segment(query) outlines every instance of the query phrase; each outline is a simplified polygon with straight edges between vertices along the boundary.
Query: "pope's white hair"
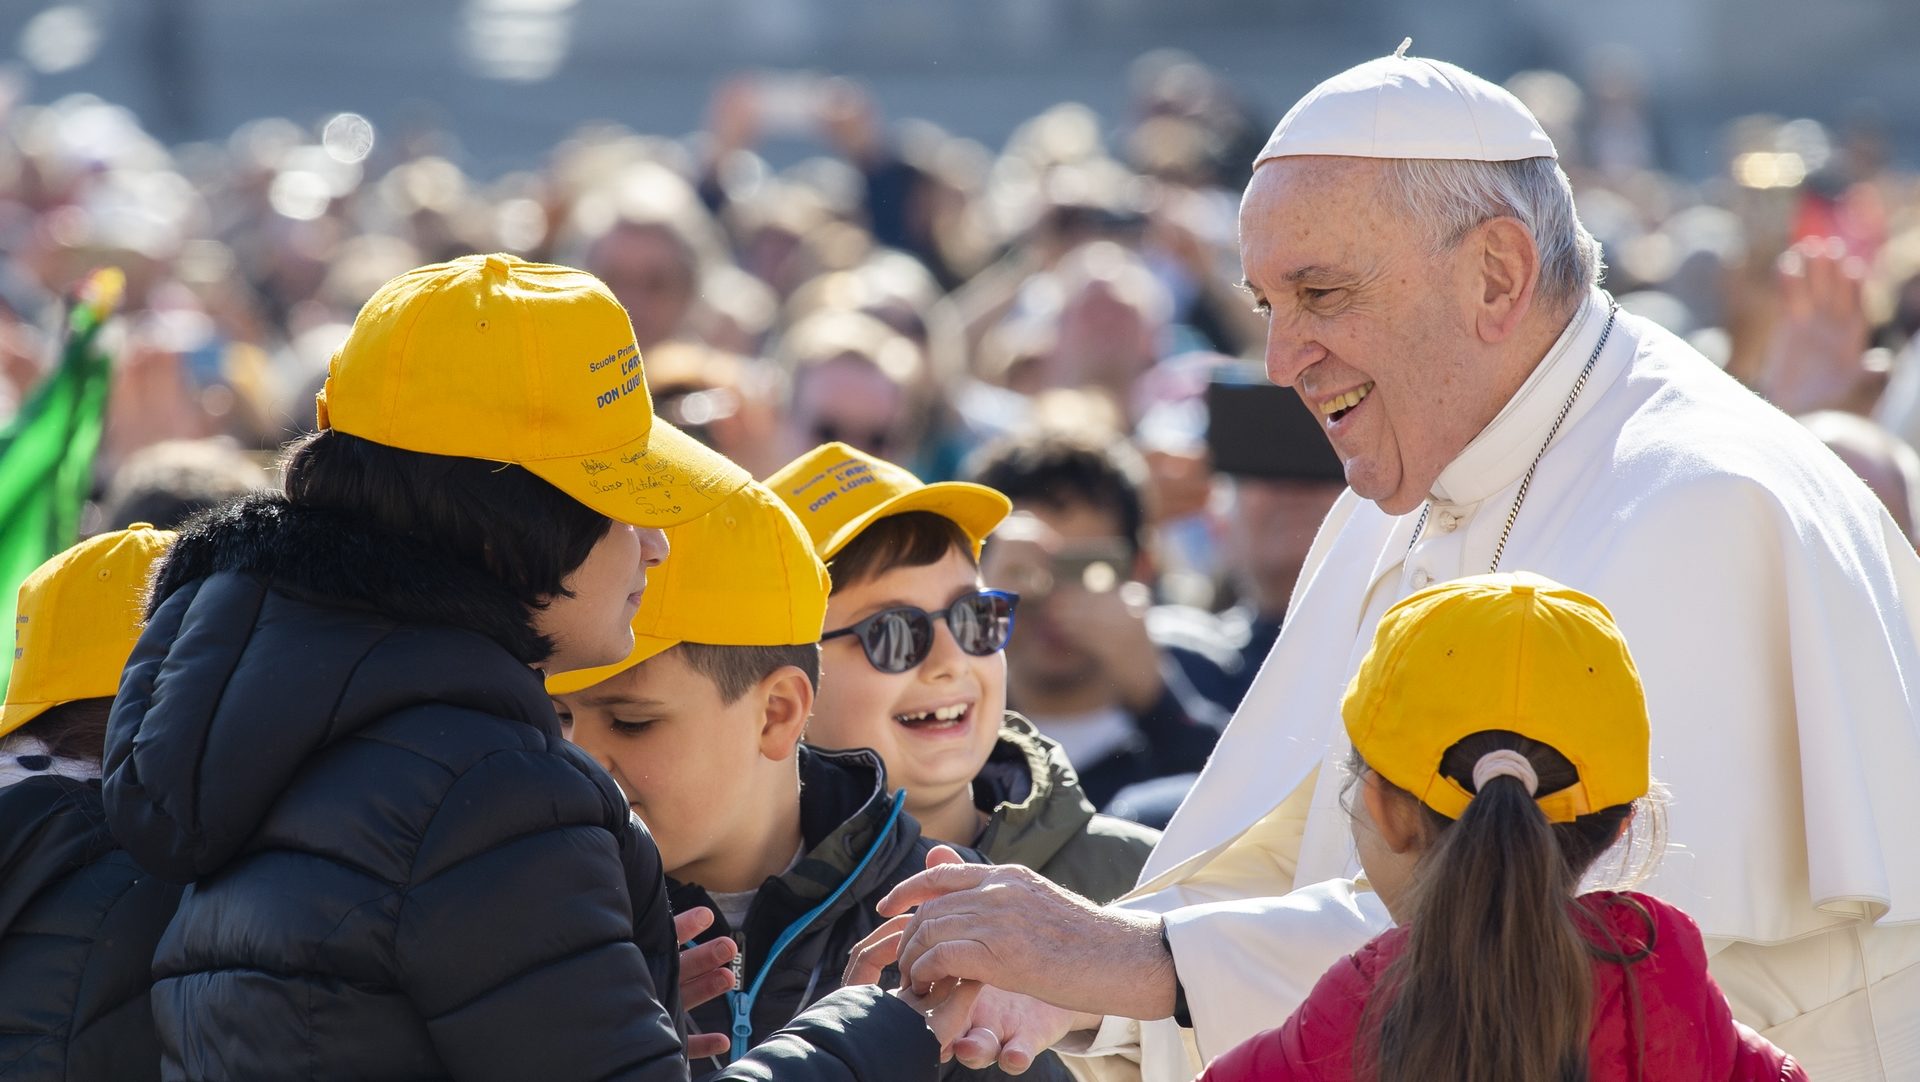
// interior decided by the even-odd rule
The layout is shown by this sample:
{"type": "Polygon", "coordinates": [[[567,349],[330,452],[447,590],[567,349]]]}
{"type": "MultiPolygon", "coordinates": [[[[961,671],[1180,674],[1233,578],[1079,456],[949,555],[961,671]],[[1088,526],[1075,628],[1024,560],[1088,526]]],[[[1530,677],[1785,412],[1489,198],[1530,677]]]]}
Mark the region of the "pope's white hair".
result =
{"type": "Polygon", "coordinates": [[[1599,245],[1579,221],[1569,180],[1553,158],[1540,157],[1511,161],[1393,159],[1387,172],[1388,193],[1398,198],[1408,212],[1429,225],[1438,250],[1449,250],[1477,225],[1497,217],[1515,217],[1531,234],[1540,259],[1539,298],[1550,306],[1571,306],[1599,281],[1602,266],[1599,245]]]}

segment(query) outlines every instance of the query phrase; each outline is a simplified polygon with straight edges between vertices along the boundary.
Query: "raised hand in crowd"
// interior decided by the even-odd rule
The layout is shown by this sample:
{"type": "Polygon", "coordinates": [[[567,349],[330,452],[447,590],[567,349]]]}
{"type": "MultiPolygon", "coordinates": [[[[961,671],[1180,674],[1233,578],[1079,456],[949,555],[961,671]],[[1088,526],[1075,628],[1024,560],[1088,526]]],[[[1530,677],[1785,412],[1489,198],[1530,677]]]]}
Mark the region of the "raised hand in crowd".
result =
{"type": "Polygon", "coordinates": [[[1869,350],[1869,324],[1864,301],[1865,266],[1848,252],[1839,238],[1812,238],[1801,241],[1780,257],[1777,279],[1782,307],[1768,342],[1758,377],[1760,391],[1781,410],[1796,415],[1830,408],[1867,415],[1887,383],[1887,365],[1869,350]]]}

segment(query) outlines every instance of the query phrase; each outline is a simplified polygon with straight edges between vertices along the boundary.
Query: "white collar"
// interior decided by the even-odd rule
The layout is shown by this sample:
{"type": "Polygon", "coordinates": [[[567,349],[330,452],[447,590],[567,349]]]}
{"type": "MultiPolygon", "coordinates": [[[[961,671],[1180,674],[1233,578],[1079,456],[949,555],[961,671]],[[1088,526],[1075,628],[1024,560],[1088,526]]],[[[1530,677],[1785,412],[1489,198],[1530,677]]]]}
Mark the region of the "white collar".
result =
{"type": "Polygon", "coordinates": [[[1518,481],[1540,449],[1604,329],[1609,298],[1594,288],[1567,324],[1561,335],[1502,410],[1440,474],[1432,488],[1431,497],[1437,504],[1474,505],[1518,481]]]}

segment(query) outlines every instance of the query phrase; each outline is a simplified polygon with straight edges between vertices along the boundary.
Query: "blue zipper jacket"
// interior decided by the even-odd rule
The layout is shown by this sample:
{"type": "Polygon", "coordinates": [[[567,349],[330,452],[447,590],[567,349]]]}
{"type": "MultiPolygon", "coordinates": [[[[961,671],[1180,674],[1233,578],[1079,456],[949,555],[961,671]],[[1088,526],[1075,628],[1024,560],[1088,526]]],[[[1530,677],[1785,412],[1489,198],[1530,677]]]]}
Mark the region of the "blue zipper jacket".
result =
{"type": "MultiPolygon", "coordinates": [[[[716,911],[715,925],[699,938],[733,936],[742,943],[736,991],[691,1011],[694,1030],[732,1034],[743,1022],[746,1048],[755,1046],[821,997],[839,988],[850,948],[882,922],[873,906],[894,886],[925,867],[926,857],[935,844],[886,791],[884,770],[878,757],[868,750],[824,751],[803,745],[799,749],[801,829],[805,853],[794,867],[768,879],[755,896],[742,928],[731,928],[702,888],[669,880],[670,903],[675,913],[702,905],[716,911]]],[[[1048,1054],[1021,1077],[1027,1080],[1068,1079],[1064,1066],[1048,1054]]],[[[941,1069],[944,1081],[1003,1079],[997,1070],[973,1071],[953,1062],[941,1069]]],[[[728,1057],[694,1062],[692,1076],[696,1081],[719,1071],[728,1057]]],[[[965,859],[981,860],[972,850],[961,850],[965,859]]],[[[897,975],[889,971],[885,984],[897,983],[897,975]]]]}

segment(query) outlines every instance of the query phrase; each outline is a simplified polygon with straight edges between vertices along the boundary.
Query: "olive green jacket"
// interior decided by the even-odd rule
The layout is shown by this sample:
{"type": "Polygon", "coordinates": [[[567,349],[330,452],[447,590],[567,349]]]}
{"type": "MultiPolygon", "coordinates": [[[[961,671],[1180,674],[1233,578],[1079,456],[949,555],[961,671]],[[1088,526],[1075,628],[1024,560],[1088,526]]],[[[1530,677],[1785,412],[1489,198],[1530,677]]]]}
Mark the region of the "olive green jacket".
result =
{"type": "Polygon", "coordinates": [[[991,862],[1023,865],[1096,902],[1105,903],[1131,890],[1160,834],[1151,828],[1095,812],[1063,750],[1023,717],[1010,711],[1005,717],[997,744],[973,784],[976,803],[991,819],[972,846],[991,862]]]}

